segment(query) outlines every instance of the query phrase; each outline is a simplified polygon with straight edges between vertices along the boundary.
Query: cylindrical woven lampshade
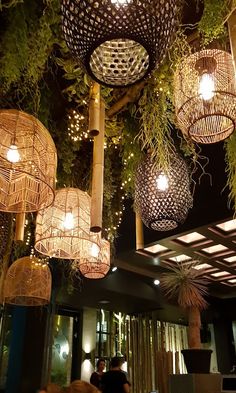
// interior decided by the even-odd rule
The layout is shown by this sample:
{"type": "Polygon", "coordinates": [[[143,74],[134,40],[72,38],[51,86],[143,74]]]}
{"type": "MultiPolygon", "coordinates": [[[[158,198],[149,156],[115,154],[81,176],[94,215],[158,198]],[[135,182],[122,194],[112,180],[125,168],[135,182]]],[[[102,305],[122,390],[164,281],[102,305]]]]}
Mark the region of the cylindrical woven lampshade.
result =
{"type": "Polygon", "coordinates": [[[66,188],[55,191],[55,199],[52,205],[42,211],[38,212],[36,221],[35,244],[35,249],[42,254],[64,259],[72,259],[81,258],[85,255],[95,254],[98,253],[100,248],[98,236],[90,232],[90,221],[91,199],[87,193],[75,188],[66,188]]]}
{"type": "Polygon", "coordinates": [[[162,171],[157,169],[149,155],[140,163],[137,169],[135,181],[135,209],[140,215],[142,220],[146,226],[152,229],[160,231],[167,231],[175,228],[184,222],[187,216],[189,208],[192,206],[192,196],[190,190],[190,182],[188,169],[186,163],[176,154],[170,158],[170,166],[168,171],[166,174],[162,171]]]}
{"type": "Polygon", "coordinates": [[[173,40],[178,24],[178,19],[181,0],[147,0],[143,1],[135,0],[62,0],[63,28],[66,42],[69,48],[85,67],[90,76],[102,84],[113,87],[127,86],[145,78],[150,71],[163,60],[168,47],[173,40]]]}
{"type": "Polygon", "coordinates": [[[8,268],[4,284],[4,299],[5,303],[26,306],[40,306],[50,302],[51,290],[51,283],[52,281],[50,269],[46,263],[35,257],[26,256],[17,260],[8,268]]]}
{"type": "Polygon", "coordinates": [[[197,142],[206,144],[220,141],[228,137],[234,131],[236,122],[236,85],[234,69],[232,57],[229,53],[215,49],[211,50],[209,49],[195,53],[190,56],[180,65],[175,74],[174,82],[176,111],[179,127],[185,136],[197,142]]]}
{"type": "Polygon", "coordinates": [[[0,110],[0,187],[1,191],[0,196],[0,210],[8,212],[17,212],[16,213],[37,211],[51,204],[54,198],[54,190],[57,161],[57,155],[54,143],[49,133],[40,121],[32,116],[20,111],[14,110],[0,110]]]}
{"type": "Polygon", "coordinates": [[[82,258],[78,260],[73,261],[72,266],[73,269],[79,269],[83,276],[90,279],[100,279],[106,276],[109,271],[110,267],[110,244],[107,240],[103,239],[101,241],[101,248],[98,256],[97,257],[93,257],[91,256],[87,258],[82,258]]]}

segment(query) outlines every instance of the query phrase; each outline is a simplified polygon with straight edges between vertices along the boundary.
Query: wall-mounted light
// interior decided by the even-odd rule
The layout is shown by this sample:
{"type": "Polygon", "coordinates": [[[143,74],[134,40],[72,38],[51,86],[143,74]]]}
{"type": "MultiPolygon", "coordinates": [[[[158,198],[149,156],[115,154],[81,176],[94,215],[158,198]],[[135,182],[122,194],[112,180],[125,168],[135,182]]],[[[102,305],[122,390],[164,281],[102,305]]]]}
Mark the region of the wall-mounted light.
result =
{"type": "Polygon", "coordinates": [[[91,360],[92,356],[91,357],[91,352],[86,352],[85,355],[85,360],[91,360]]]}
{"type": "Polygon", "coordinates": [[[118,269],[117,268],[115,265],[112,269],[112,272],[114,272],[118,269]]]}

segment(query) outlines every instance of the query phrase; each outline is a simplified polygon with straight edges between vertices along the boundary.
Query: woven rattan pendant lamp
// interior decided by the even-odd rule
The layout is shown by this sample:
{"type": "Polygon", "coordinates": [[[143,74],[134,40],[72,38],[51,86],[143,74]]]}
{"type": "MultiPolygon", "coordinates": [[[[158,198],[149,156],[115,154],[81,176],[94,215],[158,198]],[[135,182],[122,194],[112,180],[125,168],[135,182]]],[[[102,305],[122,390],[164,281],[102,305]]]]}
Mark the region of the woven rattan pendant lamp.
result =
{"type": "Polygon", "coordinates": [[[146,77],[151,70],[163,60],[168,47],[173,40],[178,24],[178,19],[181,0],[147,0],[143,1],[137,0],[62,0],[63,30],[68,47],[79,60],[92,78],[102,84],[113,87],[128,86],[146,77]]]}
{"type": "Polygon", "coordinates": [[[34,117],[23,112],[15,110],[0,110],[0,187],[1,191],[0,196],[0,211],[18,213],[17,218],[17,222],[19,217],[21,225],[19,238],[21,238],[24,226],[24,213],[37,211],[48,206],[53,202],[57,160],[56,148],[52,139],[49,133],[42,123],[34,117]]]}
{"type": "Polygon", "coordinates": [[[188,169],[186,163],[177,153],[171,155],[169,170],[166,172],[159,170],[155,167],[154,163],[149,155],[140,163],[137,169],[135,181],[135,209],[139,214],[144,224],[148,227],[155,230],[162,231],[172,230],[184,222],[187,216],[189,208],[192,206],[192,196],[190,190],[190,183],[188,169]]]}
{"type": "Polygon", "coordinates": [[[183,62],[177,70],[174,81],[175,93],[175,104],[177,117],[180,128],[186,138],[190,138],[196,142],[205,144],[214,143],[225,139],[234,131],[236,123],[236,82],[232,57],[229,53],[215,49],[209,49],[194,53],[183,62]]]}
{"type": "Polygon", "coordinates": [[[51,285],[52,279],[50,270],[46,262],[32,256],[28,256],[16,260],[9,268],[7,272],[4,284],[4,299],[5,303],[9,304],[25,306],[41,306],[50,302],[51,290],[51,285]]]}
{"type": "Polygon", "coordinates": [[[38,212],[36,221],[35,244],[35,249],[42,254],[53,257],[65,259],[75,259],[89,256],[90,254],[97,256],[100,249],[99,239],[98,235],[90,233],[90,221],[91,199],[87,193],[75,188],[63,188],[55,191],[55,199],[52,205],[42,211],[38,212]]]}
{"type": "Polygon", "coordinates": [[[101,246],[100,251],[97,257],[91,256],[87,258],[82,258],[78,260],[73,261],[72,265],[72,269],[79,269],[83,276],[90,279],[100,279],[105,277],[109,271],[110,267],[110,242],[104,239],[101,239],[101,246]]]}

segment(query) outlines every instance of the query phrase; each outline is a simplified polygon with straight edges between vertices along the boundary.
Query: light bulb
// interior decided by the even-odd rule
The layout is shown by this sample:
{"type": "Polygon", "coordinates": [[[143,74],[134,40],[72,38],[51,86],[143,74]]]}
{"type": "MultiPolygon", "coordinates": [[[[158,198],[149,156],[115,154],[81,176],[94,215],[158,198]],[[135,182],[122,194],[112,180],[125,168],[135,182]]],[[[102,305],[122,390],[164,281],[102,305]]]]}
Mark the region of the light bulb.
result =
{"type": "Polygon", "coordinates": [[[91,251],[89,252],[91,252],[91,256],[94,258],[98,258],[99,252],[99,248],[97,244],[93,243],[91,247],[91,251]]]}
{"type": "Polygon", "coordinates": [[[19,162],[21,157],[20,156],[17,146],[14,144],[12,144],[7,152],[7,160],[10,162],[15,163],[19,162]]]}
{"type": "Polygon", "coordinates": [[[157,279],[155,279],[153,283],[154,283],[154,285],[158,286],[160,283],[161,282],[157,279]]]}
{"type": "Polygon", "coordinates": [[[65,229],[70,230],[72,230],[74,227],[74,217],[72,213],[71,212],[67,212],[65,215],[64,223],[63,224],[65,229]]]}
{"type": "Polygon", "coordinates": [[[132,0],[111,0],[112,5],[113,4],[120,5],[126,5],[132,0]]]}
{"type": "Polygon", "coordinates": [[[203,73],[205,74],[201,75],[199,83],[199,93],[202,99],[204,100],[208,100],[212,99],[215,93],[214,90],[215,90],[215,86],[214,79],[212,75],[207,73],[203,73]]]}
{"type": "Polygon", "coordinates": [[[156,182],[158,191],[165,191],[167,190],[169,186],[169,182],[168,178],[165,174],[161,173],[157,178],[156,182]]]}

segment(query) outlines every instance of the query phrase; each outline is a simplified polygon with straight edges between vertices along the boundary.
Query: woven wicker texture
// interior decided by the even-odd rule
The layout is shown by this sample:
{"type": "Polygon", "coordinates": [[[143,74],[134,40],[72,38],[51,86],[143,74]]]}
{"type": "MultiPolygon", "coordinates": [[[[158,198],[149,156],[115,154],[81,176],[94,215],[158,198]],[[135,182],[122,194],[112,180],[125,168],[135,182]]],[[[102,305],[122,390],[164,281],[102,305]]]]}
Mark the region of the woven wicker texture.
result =
{"type": "Polygon", "coordinates": [[[69,48],[85,67],[92,78],[107,86],[118,87],[130,85],[146,77],[149,72],[164,59],[167,48],[171,43],[178,25],[178,17],[181,0],[125,0],[121,1],[117,0],[62,0],[63,28],[65,39],[69,48]]]}
{"type": "Polygon", "coordinates": [[[139,165],[137,169],[135,181],[135,208],[139,213],[144,224],[149,228],[160,231],[167,231],[176,228],[178,225],[183,223],[187,216],[189,208],[192,206],[192,196],[190,192],[190,183],[188,169],[186,163],[176,154],[170,158],[170,167],[167,174],[154,168],[154,164],[149,155],[139,165]]]}
{"type": "Polygon", "coordinates": [[[5,303],[26,306],[40,306],[50,302],[51,290],[51,283],[52,281],[50,269],[46,263],[35,257],[31,257],[27,256],[16,260],[9,268],[7,272],[4,284],[4,299],[5,303]]]}
{"type": "Polygon", "coordinates": [[[54,198],[54,187],[56,173],[57,157],[55,145],[47,129],[34,117],[23,112],[15,110],[0,110],[0,187],[1,191],[0,196],[0,210],[8,212],[28,212],[37,211],[51,204],[54,198]],[[15,153],[14,151],[16,145],[19,156],[17,163],[10,155],[15,153]]]}
{"type": "Polygon", "coordinates": [[[87,193],[75,188],[66,188],[55,191],[55,199],[52,205],[43,211],[38,212],[36,221],[35,244],[35,249],[42,254],[64,259],[73,259],[85,257],[100,249],[99,239],[97,235],[90,232],[90,216],[91,198],[87,193]]]}
{"type": "Polygon", "coordinates": [[[107,240],[103,239],[101,239],[101,246],[99,254],[97,257],[90,256],[89,258],[82,258],[78,260],[73,261],[72,264],[72,269],[76,269],[80,271],[84,277],[91,279],[100,279],[106,276],[110,269],[110,244],[107,240]]]}
{"type": "Polygon", "coordinates": [[[226,52],[214,49],[215,50],[205,50],[195,53],[185,60],[177,70],[174,81],[175,93],[175,105],[179,126],[185,136],[190,138],[196,142],[205,144],[218,142],[226,138],[232,133],[235,128],[236,118],[236,84],[232,56],[226,52]]]}

